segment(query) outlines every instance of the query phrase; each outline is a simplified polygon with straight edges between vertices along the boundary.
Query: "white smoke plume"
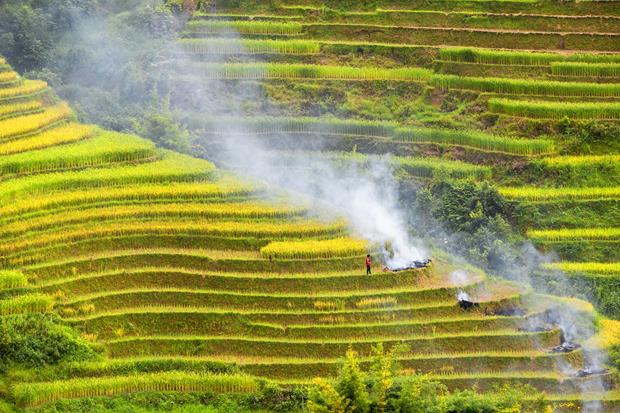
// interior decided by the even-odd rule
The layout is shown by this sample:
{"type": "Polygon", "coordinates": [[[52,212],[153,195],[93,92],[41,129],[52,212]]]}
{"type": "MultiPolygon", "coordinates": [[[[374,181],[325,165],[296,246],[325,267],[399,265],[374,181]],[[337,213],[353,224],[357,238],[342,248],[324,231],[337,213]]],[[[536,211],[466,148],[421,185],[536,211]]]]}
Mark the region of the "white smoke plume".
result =
{"type": "MultiPolygon", "coordinates": [[[[221,140],[222,150],[212,154],[217,161],[241,174],[249,175],[329,205],[345,216],[355,234],[382,248],[384,253],[382,258],[389,267],[402,267],[414,261],[426,258],[428,254],[420,240],[414,239],[408,231],[407,216],[399,201],[397,182],[388,156],[379,157],[373,156],[363,163],[354,162],[338,163],[323,156],[304,156],[288,164],[279,159],[286,151],[296,151],[301,148],[294,144],[296,137],[279,140],[279,144],[273,145],[249,128],[228,119],[220,120],[216,117],[213,122],[221,140]]],[[[211,119],[213,113],[221,113],[221,109],[204,106],[208,103],[227,101],[228,110],[225,115],[240,118],[248,114],[244,107],[247,102],[263,102],[267,100],[255,82],[244,82],[242,87],[235,88],[240,92],[233,100],[224,95],[214,99],[213,93],[227,93],[231,91],[211,74],[208,67],[194,75],[201,80],[202,90],[212,96],[202,104],[201,112],[211,119]]],[[[316,151],[323,149],[322,140],[318,137],[312,148],[316,151]]],[[[228,32],[221,34],[230,39],[235,39],[234,33],[228,32]]],[[[234,43],[239,46],[238,55],[244,55],[242,43],[234,43]]],[[[190,67],[194,63],[188,62],[184,67],[190,67]]],[[[278,114],[286,117],[286,112],[278,114]]]]}

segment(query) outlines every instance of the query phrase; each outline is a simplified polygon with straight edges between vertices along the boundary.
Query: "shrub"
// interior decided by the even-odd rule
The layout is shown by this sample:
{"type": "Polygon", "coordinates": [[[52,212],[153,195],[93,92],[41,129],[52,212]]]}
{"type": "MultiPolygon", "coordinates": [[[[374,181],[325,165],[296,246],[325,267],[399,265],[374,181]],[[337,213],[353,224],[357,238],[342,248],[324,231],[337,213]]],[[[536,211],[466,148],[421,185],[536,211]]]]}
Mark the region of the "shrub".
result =
{"type": "Polygon", "coordinates": [[[42,367],[46,365],[57,364],[63,361],[79,361],[92,359],[96,357],[96,352],[71,329],[59,323],[57,316],[49,315],[34,314],[32,315],[21,315],[0,317],[0,367],[6,367],[13,364],[28,367],[42,367]]]}
{"type": "Polygon", "coordinates": [[[535,413],[552,412],[545,402],[542,394],[530,387],[508,387],[496,388],[493,392],[484,394],[471,390],[448,392],[445,386],[426,377],[416,375],[397,378],[397,371],[394,361],[394,352],[385,353],[382,344],[373,348],[369,371],[365,372],[360,369],[357,353],[350,349],[347,352],[334,385],[323,380],[316,379],[309,391],[308,408],[311,413],[382,413],[386,412],[411,413],[485,413],[508,412],[535,413]]]}
{"type": "Polygon", "coordinates": [[[164,148],[176,150],[181,152],[185,152],[189,150],[189,133],[175,121],[169,113],[163,112],[150,114],[146,117],[141,127],[138,131],[140,135],[148,137],[156,143],[164,148]]]}
{"type": "Polygon", "coordinates": [[[551,406],[546,406],[542,394],[530,402],[532,393],[537,394],[533,388],[526,387],[522,388],[505,386],[497,389],[491,394],[480,394],[473,390],[468,390],[458,391],[444,397],[442,408],[444,412],[455,413],[484,413],[507,412],[538,413],[553,413],[551,406]]]}

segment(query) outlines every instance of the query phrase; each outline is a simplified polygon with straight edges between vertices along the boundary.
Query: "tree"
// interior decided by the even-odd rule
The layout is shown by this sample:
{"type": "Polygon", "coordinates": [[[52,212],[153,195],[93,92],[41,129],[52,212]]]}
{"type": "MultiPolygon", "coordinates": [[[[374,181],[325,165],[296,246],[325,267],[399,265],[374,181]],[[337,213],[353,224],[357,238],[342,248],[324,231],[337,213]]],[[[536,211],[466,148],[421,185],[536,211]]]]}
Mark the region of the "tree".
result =
{"type": "Polygon", "coordinates": [[[530,387],[508,386],[495,388],[493,392],[480,393],[475,389],[471,389],[450,393],[444,385],[425,376],[415,375],[397,377],[394,348],[386,353],[382,344],[372,347],[372,358],[367,374],[360,369],[358,355],[352,348],[348,349],[337,379],[334,386],[322,379],[315,379],[313,386],[309,389],[307,407],[311,413],[491,413],[548,413],[552,411],[545,401],[543,395],[530,387]]]}
{"type": "Polygon", "coordinates": [[[373,359],[371,365],[368,384],[370,389],[370,394],[372,402],[372,412],[385,413],[388,406],[390,392],[394,384],[394,364],[392,354],[385,354],[383,343],[380,343],[372,348],[373,354],[373,359]]]}
{"type": "Polygon", "coordinates": [[[313,385],[310,389],[308,398],[307,407],[311,413],[347,413],[350,401],[338,393],[334,387],[322,379],[318,378],[313,381],[313,385]]]}
{"type": "Polygon", "coordinates": [[[350,402],[347,411],[348,413],[366,413],[370,411],[370,404],[369,395],[365,383],[365,375],[359,367],[358,354],[350,346],[345,355],[345,360],[340,372],[336,386],[337,392],[350,402]]]}
{"type": "Polygon", "coordinates": [[[402,413],[443,413],[444,411],[441,406],[442,400],[447,393],[446,387],[440,383],[431,380],[424,376],[415,375],[409,377],[403,381],[399,391],[398,397],[392,399],[390,405],[391,411],[402,413]]]}

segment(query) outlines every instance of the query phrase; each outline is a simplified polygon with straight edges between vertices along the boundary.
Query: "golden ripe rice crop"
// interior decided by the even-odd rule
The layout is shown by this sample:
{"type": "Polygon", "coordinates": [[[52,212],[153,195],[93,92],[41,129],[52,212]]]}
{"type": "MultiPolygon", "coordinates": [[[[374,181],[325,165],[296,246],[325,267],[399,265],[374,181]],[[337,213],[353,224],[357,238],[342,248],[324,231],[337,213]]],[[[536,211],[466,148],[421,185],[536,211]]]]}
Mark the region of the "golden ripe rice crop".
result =
{"type": "Polygon", "coordinates": [[[620,164],[620,155],[585,155],[581,156],[561,156],[545,158],[541,159],[541,162],[550,167],[564,167],[579,166],[602,165],[616,165],[620,164]]]}
{"type": "Polygon", "coordinates": [[[566,117],[576,119],[620,119],[620,103],[616,102],[560,102],[544,101],[516,100],[500,98],[493,98],[488,100],[489,110],[492,112],[509,116],[540,119],[560,119],[566,117]]]}
{"type": "Polygon", "coordinates": [[[338,239],[322,240],[290,241],[280,241],[271,243],[261,249],[262,256],[266,258],[270,257],[274,258],[291,259],[324,258],[351,256],[357,256],[365,254],[368,249],[368,244],[366,241],[347,238],[336,238],[338,239]]]}
{"type": "Polygon", "coordinates": [[[45,90],[48,86],[46,82],[33,80],[27,80],[18,86],[9,88],[0,88],[0,101],[4,99],[12,99],[18,97],[28,96],[45,90]]]}
{"type": "Polygon", "coordinates": [[[70,143],[78,141],[87,138],[95,133],[95,127],[89,125],[85,125],[74,123],[70,123],[46,130],[42,133],[24,138],[3,143],[0,143],[0,155],[7,155],[24,152],[32,150],[45,148],[61,144],[70,143]]]}
{"type": "Polygon", "coordinates": [[[318,54],[320,51],[320,46],[318,42],[305,40],[277,40],[249,39],[237,40],[212,38],[214,39],[183,39],[179,41],[180,46],[187,52],[201,54],[293,54],[297,55],[310,54],[318,54]]]}
{"type": "Polygon", "coordinates": [[[620,198],[620,187],[603,187],[569,188],[549,188],[527,187],[500,187],[498,190],[500,194],[508,198],[544,202],[558,200],[572,200],[611,199],[620,198]]]}
{"type": "Polygon", "coordinates": [[[454,89],[471,90],[491,93],[525,95],[541,96],[594,97],[616,97],[620,96],[620,84],[606,83],[570,82],[523,79],[482,77],[465,77],[453,75],[435,74],[430,81],[432,85],[440,89],[454,89]]]}
{"type": "Polygon", "coordinates": [[[216,235],[232,237],[243,237],[248,236],[260,238],[275,238],[299,236],[314,236],[340,234],[344,229],[344,223],[325,224],[311,221],[301,221],[277,223],[273,222],[254,222],[234,221],[212,222],[156,221],[123,222],[111,221],[103,223],[91,223],[84,225],[72,227],[61,227],[45,233],[40,232],[28,237],[20,239],[5,238],[0,244],[0,253],[10,253],[32,247],[51,244],[72,242],[100,237],[126,236],[136,234],[157,234],[216,235]]]}
{"type": "Polygon", "coordinates": [[[0,140],[5,139],[14,138],[21,135],[25,135],[36,131],[68,117],[71,113],[69,106],[65,103],[60,103],[58,105],[48,108],[41,113],[8,119],[0,122],[0,140]]]}
{"type": "Polygon", "coordinates": [[[52,299],[47,295],[36,293],[31,294],[27,294],[8,299],[0,300],[0,316],[30,313],[45,313],[51,311],[53,306],[52,299]]]}
{"type": "Polygon", "coordinates": [[[613,346],[620,345],[620,320],[603,319],[599,319],[599,325],[600,329],[598,339],[598,343],[604,347],[609,349],[613,346]]]}
{"type": "Polygon", "coordinates": [[[19,272],[15,271],[0,271],[0,290],[20,288],[27,286],[28,282],[26,276],[19,272]]]}
{"type": "Polygon", "coordinates": [[[155,146],[151,141],[140,138],[134,135],[123,134],[115,132],[103,132],[92,138],[68,145],[11,155],[0,158],[0,175],[17,174],[29,174],[37,172],[54,171],[65,169],[89,167],[95,167],[101,165],[140,160],[155,157],[155,146]]]}
{"type": "Polygon", "coordinates": [[[196,66],[196,70],[201,70],[206,78],[215,79],[309,79],[362,81],[385,80],[420,82],[426,82],[433,73],[427,69],[414,67],[387,69],[379,67],[360,67],[302,64],[270,63],[227,63],[223,64],[205,63],[196,66]]]}
{"type": "Polygon", "coordinates": [[[29,112],[41,109],[43,105],[40,101],[31,101],[20,103],[0,105],[0,119],[1,119],[7,116],[22,113],[29,112]]]}
{"type": "Polygon", "coordinates": [[[616,54],[596,54],[576,53],[572,54],[545,52],[498,50],[481,49],[469,47],[445,47],[440,50],[440,56],[442,60],[459,62],[476,63],[499,65],[523,65],[546,66],[553,62],[570,61],[574,61],[596,63],[616,63],[620,62],[620,56],[616,54]]]}
{"type": "Polygon", "coordinates": [[[553,269],[571,273],[587,273],[607,275],[611,275],[620,274],[620,262],[603,263],[597,262],[560,262],[556,263],[552,263],[544,264],[543,266],[548,269],[553,269]]]}
{"type": "Polygon", "coordinates": [[[12,82],[18,80],[19,78],[17,73],[13,71],[6,71],[8,72],[4,72],[0,73],[0,83],[7,82],[12,82]]]}
{"type": "Polygon", "coordinates": [[[256,391],[258,384],[252,377],[240,375],[204,374],[185,372],[173,371],[137,375],[102,377],[84,377],[61,381],[53,381],[37,383],[23,383],[15,386],[14,393],[17,404],[23,407],[33,407],[58,400],[63,399],[104,396],[141,392],[167,392],[171,391],[184,392],[233,393],[250,393],[256,391]]]}
{"type": "Polygon", "coordinates": [[[517,139],[469,130],[455,130],[439,128],[401,127],[394,123],[374,121],[326,118],[284,117],[265,117],[245,118],[221,117],[217,119],[196,116],[188,118],[192,125],[198,127],[202,127],[210,134],[223,134],[230,130],[227,124],[243,125],[247,129],[255,133],[266,134],[305,134],[380,137],[393,139],[398,141],[470,147],[484,151],[501,152],[525,156],[554,153],[554,141],[541,139],[517,139]]]}
{"type": "Polygon", "coordinates": [[[620,238],[620,228],[572,228],[568,229],[538,230],[531,230],[527,232],[528,237],[544,241],[586,240],[612,240],[620,238]]]}
{"type": "Polygon", "coordinates": [[[271,218],[291,216],[302,214],[306,209],[286,205],[274,206],[270,204],[258,202],[225,202],[223,203],[174,203],[152,204],[118,205],[68,211],[62,211],[57,214],[45,215],[41,217],[34,217],[27,220],[19,220],[3,225],[0,229],[0,234],[6,234],[10,233],[17,234],[29,231],[51,227],[62,224],[114,220],[129,218],[158,218],[169,217],[205,219],[215,219],[228,217],[245,218],[271,218]]]}
{"type": "Polygon", "coordinates": [[[77,188],[88,189],[105,186],[116,186],[141,183],[192,181],[210,178],[214,174],[215,166],[208,161],[187,156],[172,152],[164,152],[161,160],[133,165],[124,165],[105,168],[96,168],[74,171],[68,171],[27,176],[20,179],[0,181],[0,204],[3,200],[10,199],[14,200],[19,196],[31,196],[35,193],[45,192],[53,190],[68,190],[77,188]]]}
{"type": "Polygon", "coordinates": [[[235,33],[257,35],[297,35],[302,33],[302,26],[300,23],[290,22],[251,21],[224,21],[202,20],[192,20],[186,26],[186,32],[191,33],[208,33],[212,34],[219,33],[235,33]]]}
{"type": "Polygon", "coordinates": [[[64,206],[79,205],[83,207],[92,203],[103,203],[110,202],[116,204],[127,202],[146,201],[151,202],[160,200],[173,201],[199,200],[207,198],[213,198],[218,199],[238,195],[248,195],[255,192],[256,188],[242,182],[228,179],[223,181],[209,182],[204,182],[130,185],[121,187],[112,187],[92,188],[87,191],[80,190],[57,193],[47,193],[29,197],[0,206],[0,217],[11,218],[20,214],[40,210],[51,209],[64,206]]]}

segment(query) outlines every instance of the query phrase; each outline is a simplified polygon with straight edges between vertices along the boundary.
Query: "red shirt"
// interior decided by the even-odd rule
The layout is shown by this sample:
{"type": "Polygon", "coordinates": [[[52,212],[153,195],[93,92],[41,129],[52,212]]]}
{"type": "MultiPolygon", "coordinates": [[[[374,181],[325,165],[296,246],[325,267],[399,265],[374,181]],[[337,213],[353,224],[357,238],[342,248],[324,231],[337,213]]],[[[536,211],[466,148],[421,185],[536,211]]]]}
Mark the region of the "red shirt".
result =
{"type": "Polygon", "coordinates": [[[371,257],[366,257],[365,261],[366,265],[367,266],[371,266],[372,260],[371,262],[371,257]]]}

